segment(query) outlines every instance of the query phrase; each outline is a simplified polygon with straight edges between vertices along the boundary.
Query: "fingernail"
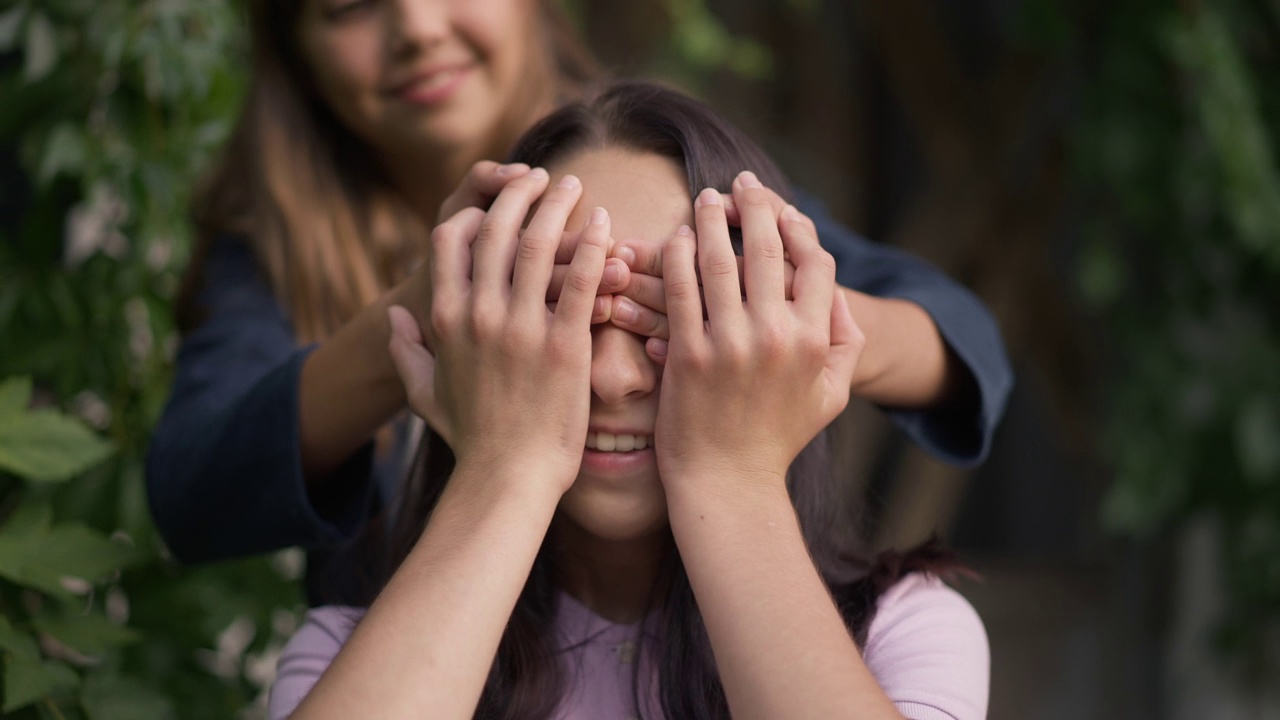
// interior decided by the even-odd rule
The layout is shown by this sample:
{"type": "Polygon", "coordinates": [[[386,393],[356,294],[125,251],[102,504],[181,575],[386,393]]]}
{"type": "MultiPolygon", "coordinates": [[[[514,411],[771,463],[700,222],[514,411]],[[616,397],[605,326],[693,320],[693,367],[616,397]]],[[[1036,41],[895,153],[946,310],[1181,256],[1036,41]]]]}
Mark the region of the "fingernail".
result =
{"type": "Polygon", "coordinates": [[[612,303],[609,296],[597,296],[594,303],[593,318],[598,318],[602,321],[606,321],[610,319],[609,311],[612,303]]]}
{"type": "Polygon", "coordinates": [[[679,235],[685,236],[692,235],[692,231],[689,225],[681,225],[674,234],[679,235]]]}
{"type": "Polygon", "coordinates": [[[606,264],[603,274],[602,279],[606,285],[613,286],[620,284],[621,280],[621,269],[615,264],[606,264]]]}
{"type": "Polygon", "coordinates": [[[762,184],[754,173],[750,171],[743,171],[738,177],[742,185],[749,188],[757,188],[762,187],[762,184]]]}
{"type": "Polygon", "coordinates": [[[637,256],[635,251],[631,248],[627,246],[619,246],[615,252],[615,256],[624,262],[629,267],[633,266],[637,261],[637,256]]]}
{"type": "Polygon", "coordinates": [[[549,175],[547,171],[543,168],[539,167],[540,168],[534,168],[529,174],[530,177],[539,181],[548,179],[549,175]]]}
{"type": "Polygon", "coordinates": [[[578,188],[580,184],[579,180],[573,175],[565,175],[557,182],[556,187],[561,189],[572,190],[578,188]]]}
{"type": "Polygon", "coordinates": [[[796,208],[792,205],[788,204],[784,208],[781,214],[781,219],[788,221],[797,221],[801,220],[801,216],[796,208]]]}
{"type": "Polygon", "coordinates": [[[695,202],[695,207],[701,207],[705,205],[722,205],[723,203],[720,193],[716,190],[712,188],[706,188],[698,196],[695,202]]]}
{"type": "Polygon", "coordinates": [[[627,323],[635,322],[638,317],[638,309],[630,300],[623,298],[619,298],[613,310],[613,316],[622,322],[627,323]]]}
{"type": "Polygon", "coordinates": [[[665,358],[668,353],[668,342],[658,338],[651,338],[648,342],[649,350],[652,355],[661,358],[665,358]]]}
{"type": "Polygon", "coordinates": [[[589,223],[595,225],[603,225],[606,221],[608,217],[607,211],[601,207],[595,207],[592,211],[589,217],[589,223]]]}
{"type": "Polygon", "coordinates": [[[529,165],[522,163],[500,165],[496,171],[497,176],[510,176],[527,172],[529,171],[529,165]]]}

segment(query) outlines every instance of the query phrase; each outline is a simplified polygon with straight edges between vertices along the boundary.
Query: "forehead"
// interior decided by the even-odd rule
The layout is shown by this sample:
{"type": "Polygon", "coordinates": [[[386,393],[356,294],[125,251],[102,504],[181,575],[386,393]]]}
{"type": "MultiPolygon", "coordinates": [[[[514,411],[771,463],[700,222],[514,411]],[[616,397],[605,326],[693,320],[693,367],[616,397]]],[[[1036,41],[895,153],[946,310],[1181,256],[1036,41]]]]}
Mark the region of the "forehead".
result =
{"type": "Polygon", "coordinates": [[[679,226],[693,223],[692,204],[684,168],[674,160],[655,154],[619,148],[585,150],[547,167],[553,183],[562,175],[573,174],[582,181],[583,193],[565,228],[574,232],[584,226],[591,209],[598,206],[606,209],[610,214],[612,235],[615,240],[632,239],[662,241],[670,237],[679,226]]]}

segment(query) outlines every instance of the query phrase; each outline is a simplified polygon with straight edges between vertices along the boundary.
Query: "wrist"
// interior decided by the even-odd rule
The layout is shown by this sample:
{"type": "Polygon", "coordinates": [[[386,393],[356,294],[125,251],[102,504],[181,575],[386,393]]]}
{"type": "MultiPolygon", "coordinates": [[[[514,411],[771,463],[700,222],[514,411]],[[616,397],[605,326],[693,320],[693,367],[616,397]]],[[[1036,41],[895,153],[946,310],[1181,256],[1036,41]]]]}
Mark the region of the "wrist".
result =
{"type": "Polygon", "coordinates": [[[711,510],[718,512],[749,511],[756,508],[784,505],[790,508],[790,500],[786,485],[786,471],[758,469],[729,469],[723,465],[701,469],[693,467],[661,473],[669,512],[674,523],[677,516],[700,516],[711,510]]]}
{"type": "Polygon", "coordinates": [[[547,508],[554,510],[567,488],[554,473],[540,469],[529,463],[505,463],[492,458],[469,459],[460,456],[448,483],[448,489],[465,494],[481,505],[508,501],[527,504],[531,508],[547,508]]]}
{"type": "Polygon", "coordinates": [[[678,538],[696,535],[733,536],[744,532],[753,533],[763,528],[772,532],[785,529],[787,525],[795,523],[795,513],[782,476],[767,484],[743,484],[737,488],[727,485],[692,487],[685,486],[675,491],[667,490],[668,515],[673,532],[678,538]]]}

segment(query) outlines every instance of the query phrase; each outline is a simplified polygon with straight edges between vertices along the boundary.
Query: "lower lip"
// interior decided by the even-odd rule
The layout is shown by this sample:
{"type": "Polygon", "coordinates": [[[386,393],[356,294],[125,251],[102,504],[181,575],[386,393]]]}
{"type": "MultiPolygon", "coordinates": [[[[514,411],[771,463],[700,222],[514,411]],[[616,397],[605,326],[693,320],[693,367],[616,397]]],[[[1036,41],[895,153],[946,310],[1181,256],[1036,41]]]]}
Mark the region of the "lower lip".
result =
{"type": "Polygon", "coordinates": [[[652,448],[625,452],[603,452],[591,449],[585,449],[582,464],[582,469],[597,473],[615,474],[641,470],[652,466],[656,459],[652,448]]]}
{"type": "Polygon", "coordinates": [[[425,83],[417,83],[397,92],[396,96],[401,100],[407,103],[420,106],[431,106],[443,103],[452,97],[463,82],[471,72],[471,68],[464,68],[455,72],[452,78],[442,84],[426,86],[425,83]]]}

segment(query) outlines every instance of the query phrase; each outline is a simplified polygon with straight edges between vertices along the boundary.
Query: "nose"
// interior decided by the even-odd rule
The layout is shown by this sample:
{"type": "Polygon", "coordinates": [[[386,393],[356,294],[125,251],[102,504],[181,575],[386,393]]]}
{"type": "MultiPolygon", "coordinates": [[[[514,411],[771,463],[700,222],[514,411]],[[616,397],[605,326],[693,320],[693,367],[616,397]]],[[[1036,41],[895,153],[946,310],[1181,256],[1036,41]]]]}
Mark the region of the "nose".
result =
{"type": "Polygon", "coordinates": [[[644,352],[644,339],[638,335],[606,323],[593,330],[591,373],[592,394],[602,403],[610,405],[645,396],[655,390],[657,379],[656,367],[644,352]]]}
{"type": "Polygon", "coordinates": [[[392,11],[386,14],[387,32],[393,41],[391,45],[394,54],[398,56],[418,52],[439,42],[447,35],[450,19],[448,0],[391,0],[392,11]]]}

